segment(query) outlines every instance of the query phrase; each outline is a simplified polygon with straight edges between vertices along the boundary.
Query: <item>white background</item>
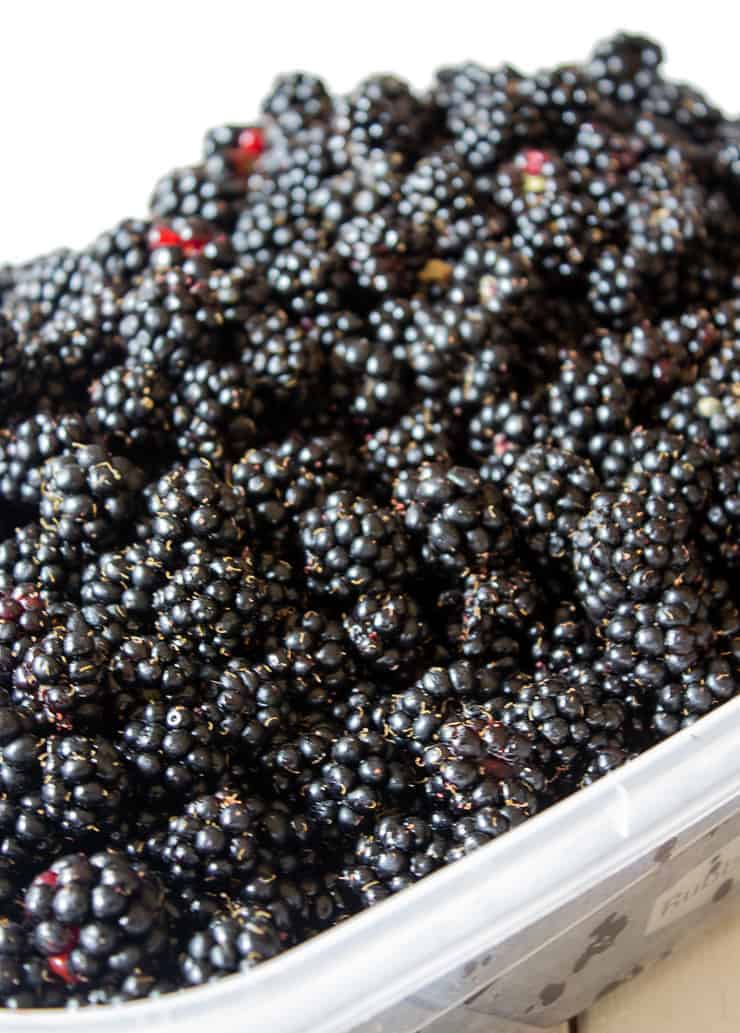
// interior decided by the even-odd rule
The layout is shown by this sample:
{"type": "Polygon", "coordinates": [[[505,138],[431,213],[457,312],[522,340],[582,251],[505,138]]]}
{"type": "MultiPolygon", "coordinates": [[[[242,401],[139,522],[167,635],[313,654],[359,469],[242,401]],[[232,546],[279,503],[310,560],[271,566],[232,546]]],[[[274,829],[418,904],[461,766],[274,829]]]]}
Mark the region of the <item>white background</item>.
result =
{"type": "Polygon", "coordinates": [[[692,0],[688,3],[621,0],[569,3],[534,0],[381,0],[333,2],[245,2],[173,0],[7,0],[2,9],[0,68],[2,127],[0,151],[0,261],[22,259],[62,244],[81,247],[120,216],[145,214],[147,197],[157,176],[173,166],[197,160],[203,129],[218,122],[250,120],[276,72],[302,68],[322,74],[333,89],[344,90],[374,71],[395,71],[421,88],[429,82],[436,66],[469,58],[492,65],[505,60],[525,70],[586,57],[594,41],[622,28],[651,34],[665,44],[670,75],[693,81],[731,112],[739,109],[737,41],[732,0],[692,0]]]}

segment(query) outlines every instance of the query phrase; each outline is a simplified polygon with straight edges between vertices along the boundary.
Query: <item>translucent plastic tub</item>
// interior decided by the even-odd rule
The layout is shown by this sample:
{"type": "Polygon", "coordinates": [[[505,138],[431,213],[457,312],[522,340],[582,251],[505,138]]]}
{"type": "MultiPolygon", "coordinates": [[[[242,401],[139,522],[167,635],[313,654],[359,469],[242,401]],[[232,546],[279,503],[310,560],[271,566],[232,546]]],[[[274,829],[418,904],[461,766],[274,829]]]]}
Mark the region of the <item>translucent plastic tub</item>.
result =
{"type": "Polygon", "coordinates": [[[555,1024],[589,1007],[597,998],[636,974],[645,963],[666,954],[688,930],[716,911],[740,883],[740,700],[736,700],[593,786],[408,891],[250,973],[151,1002],[70,1014],[43,1012],[1,1016],[0,1031],[127,1033],[132,1030],[231,1033],[406,1033],[428,1027],[432,1033],[518,1033],[555,1024]]]}

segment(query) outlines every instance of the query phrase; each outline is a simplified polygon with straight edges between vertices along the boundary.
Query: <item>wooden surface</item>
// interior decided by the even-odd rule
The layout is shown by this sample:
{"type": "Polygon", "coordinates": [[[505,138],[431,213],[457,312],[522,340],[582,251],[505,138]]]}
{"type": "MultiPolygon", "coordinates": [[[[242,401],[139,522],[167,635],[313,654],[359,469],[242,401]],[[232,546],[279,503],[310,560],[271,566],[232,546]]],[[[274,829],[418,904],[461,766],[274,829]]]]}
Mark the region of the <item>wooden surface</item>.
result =
{"type": "Polygon", "coordinates": [[[604,999],[586,1015],[580,1016],[574,1024],[578,1033],[739,1033],[740,1022],[740,901],[729,902],[723,916],[678,947],[672,957],[658,963],[631,982],[604,999]]]}

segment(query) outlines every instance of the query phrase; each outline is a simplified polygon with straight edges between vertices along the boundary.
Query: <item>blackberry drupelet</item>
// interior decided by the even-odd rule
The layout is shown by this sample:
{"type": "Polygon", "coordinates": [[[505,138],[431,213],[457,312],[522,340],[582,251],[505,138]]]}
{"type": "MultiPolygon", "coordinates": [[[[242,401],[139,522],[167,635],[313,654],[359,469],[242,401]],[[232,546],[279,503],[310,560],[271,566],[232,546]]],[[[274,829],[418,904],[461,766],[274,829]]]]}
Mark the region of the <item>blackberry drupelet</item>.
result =
{"type": "Polygon", "coordinates": [[[403,516],[407,530],[419,542],[422,561],[429,571],[435,574],[454,576],[473,570],[483,569],[507,557],[513,545],[513,530],[504,509],[502,497],[494,485],[482,483],[475,469],[459,466],[447,466],[424,462],[416,471],[401,474],[393,485],[393,505],[403,516]]]}
{"type": "Polygon", "coordinates": [[[340,599],[352,599],[377,584],[392,586],[401,585],[415,574],[416,566],[409,542],[400,519],[392,510],[379,507],[370,500],[347,491],[331,492],[321,505],[305,512],[299,520],[300,538],[304,553],[308,587],[316,593],[340,599]]]}
{"type": "Polygon", "coordinates": [[[163,969],[169,944],[164,891],[159,879],[140,865],[134,866],[121,854],[112,849],[87,856],[83,853],[69,854],[59,859],[33,879],[25,892],[24,906],[35,949],[45,961],[49,972],[71,987],[87,984],[120,986],[129,976],[141,972],[155,976],[163,969]]]}

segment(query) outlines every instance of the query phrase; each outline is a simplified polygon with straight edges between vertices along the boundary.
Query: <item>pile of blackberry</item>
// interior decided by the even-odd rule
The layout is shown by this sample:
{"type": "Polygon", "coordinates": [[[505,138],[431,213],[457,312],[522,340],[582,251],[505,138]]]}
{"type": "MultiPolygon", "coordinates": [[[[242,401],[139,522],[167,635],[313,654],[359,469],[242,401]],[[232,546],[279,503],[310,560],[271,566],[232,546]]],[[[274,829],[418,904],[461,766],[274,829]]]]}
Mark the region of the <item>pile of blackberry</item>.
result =
{"type": "Polygon", "coordinates": [[[665,79],[659,45],[627,33],[598,44],[583,64],[528,74],[467,63],[442,69],[424,94],[392,75],[369,78],[342,97],[306,71],[278,77],[254,122],[209,129],[200,155],[154,184],[148,218],[122,220],[81,251],[60,249],[0,273],[0,1005],[8,1008],[71,1007],[129,1001],[208,982],[266,961],[497,838],[740,693],[740,594],[726,570],[740,566],[740,187],[736,124],[694,89],[665,79]]]}

